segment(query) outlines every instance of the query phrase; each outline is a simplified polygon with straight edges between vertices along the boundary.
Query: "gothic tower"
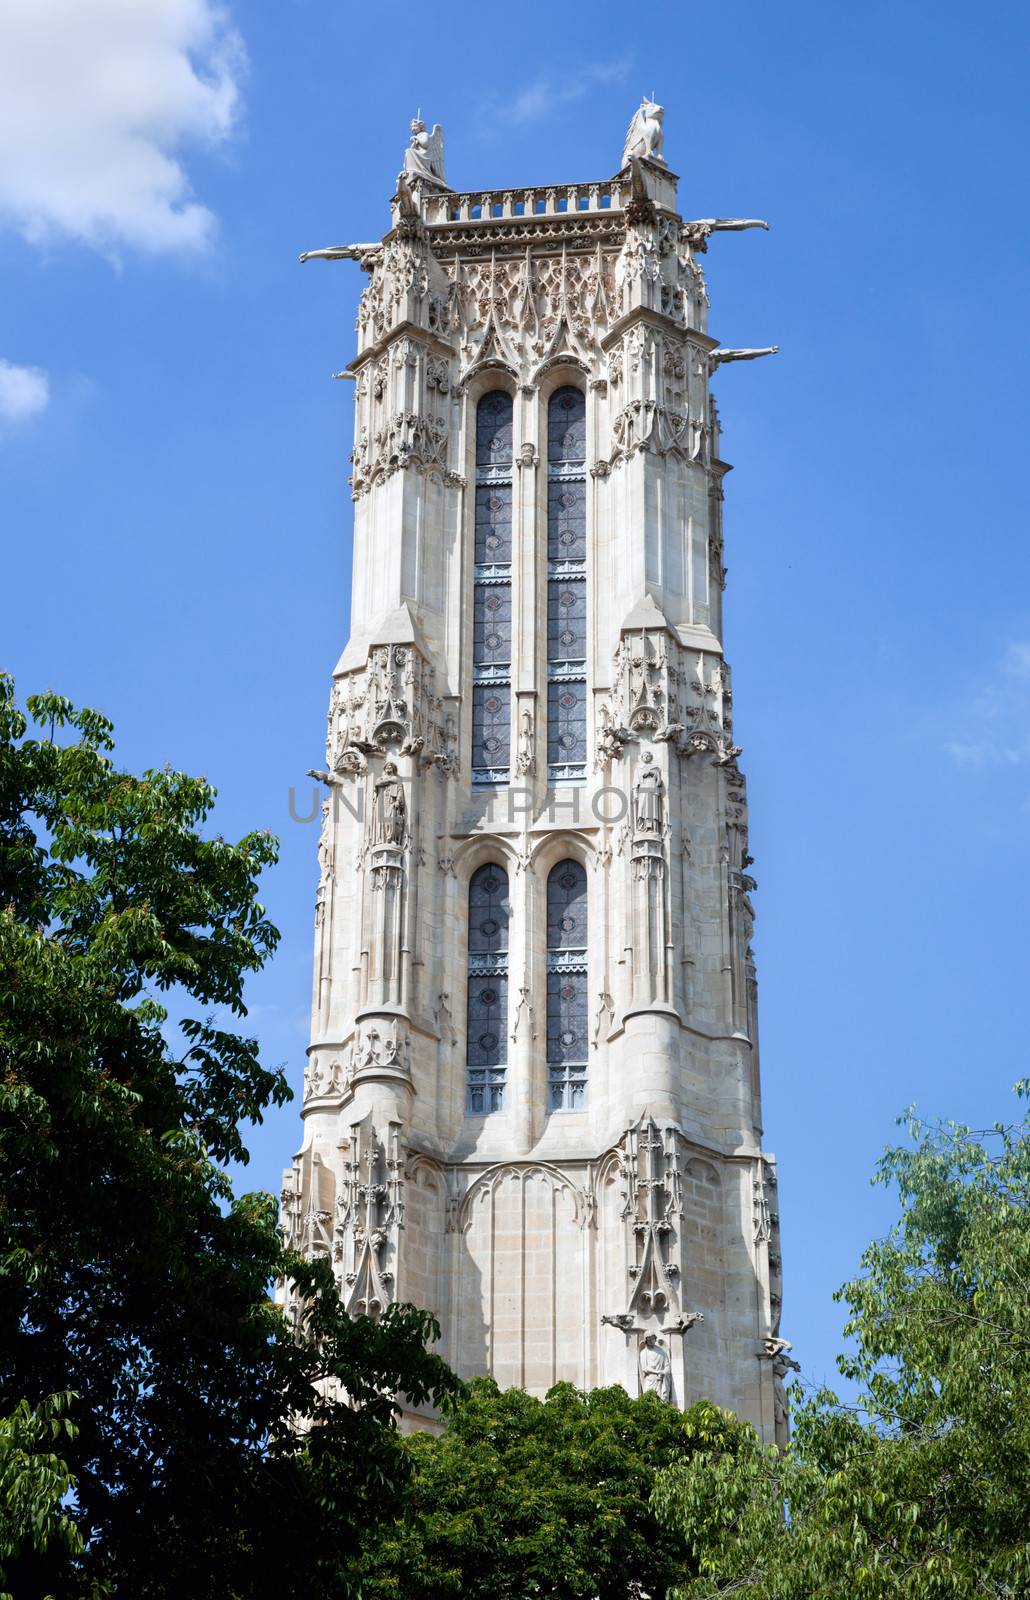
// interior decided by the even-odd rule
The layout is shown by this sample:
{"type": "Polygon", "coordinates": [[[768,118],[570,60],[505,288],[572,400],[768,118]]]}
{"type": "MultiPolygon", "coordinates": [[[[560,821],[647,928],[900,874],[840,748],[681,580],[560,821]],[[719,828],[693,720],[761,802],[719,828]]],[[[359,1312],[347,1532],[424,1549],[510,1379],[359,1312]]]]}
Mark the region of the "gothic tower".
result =
{"type": "Polygon", "coordinates": [[[722,363],[772,352],[724,349],[708,333],[703,255],[713,232],[766,225],[746,219],[684,221],[677,211],[677,180],[662,156],[662,108],[645,103],[633,118],[619,173],[609,180],[459,194],[445,182],[442,134],[415,121],[383,241],[309,253],[359,261],[369,278],[357,311],[358,353],[344,374],[355,386],[353,603],[350,636],[332,678],[316,917],[312,1037],[304,1083],[304,1148],[284,1177],[284,1225],[297,1245],[332,1258],[347,1307],[374,1316],[391,1300],[414,1301],[438,1314],[444,1355],[462,1376],[484,1373],[542,1395],[554,1381],[654,1389],[680,1407],[704,1396],[751,1419],[771,1442],[785,1432],[775,1160],[762,1149],[746,787],[733,737],[730,673],[723,655],[723,461],[711,377],[722,363]]]}

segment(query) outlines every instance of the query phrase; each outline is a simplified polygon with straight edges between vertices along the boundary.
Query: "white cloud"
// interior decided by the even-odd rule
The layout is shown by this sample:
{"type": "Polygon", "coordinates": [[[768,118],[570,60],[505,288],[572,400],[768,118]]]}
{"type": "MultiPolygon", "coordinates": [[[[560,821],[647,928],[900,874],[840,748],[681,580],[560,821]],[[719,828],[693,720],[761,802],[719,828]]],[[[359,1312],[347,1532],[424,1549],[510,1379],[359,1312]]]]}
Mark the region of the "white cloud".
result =
{"type": "Polygon", "coordinates": [[[944,746],[958,766],[970,769],[1002,766],[1015,767],[1030,764],[1030,642],[1016,641],[1009,643],[987,681],[959,708],[958,731],[944,746]]]}
{"type": "Polygon", "coordinates": [[[44,410],[49,403],[49,383],[46,375],[40,369],[19,366],[0,358],[0,423],[18,423],[44,410]]]}
{"type": "Polygon", "coordinates": [[[612,62],[589,64],[559,77],[540,76],[520,90],[506,103],[507,118],[518,124],[544,120],[557,109],[583,98],[592,90],[622,83],[627,78],[631,63],[627,57],[612,62]]]}
{"type": "Polygon", "coordinates": [[[243,46],[214,0],[3,0],[3,46],[0,52],[0,216],[35,244],[66,235],[107,251],[122,243],[151,251],[199,249],[211,240],[214,215],[193,196],[180,151],[189,143],[215,144],[227,138],[237,118],[243,46]]]}

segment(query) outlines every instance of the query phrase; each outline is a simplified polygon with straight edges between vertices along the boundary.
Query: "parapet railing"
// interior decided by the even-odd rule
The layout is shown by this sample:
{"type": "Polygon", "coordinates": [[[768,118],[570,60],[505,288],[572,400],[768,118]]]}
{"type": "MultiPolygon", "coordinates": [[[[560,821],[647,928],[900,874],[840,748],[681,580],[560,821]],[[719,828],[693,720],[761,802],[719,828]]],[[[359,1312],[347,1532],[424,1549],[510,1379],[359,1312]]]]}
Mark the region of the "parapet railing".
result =
{"type": "Polygon", "coordinates": [[[422,214],[428,224],[457,223],[538,216],[556,216],[564,214],[594,214],[608,210],[622,210],[628,181],[615,179],[601,182],[509,189],[467,193],[441,192],[419,184],[422,214]]]}

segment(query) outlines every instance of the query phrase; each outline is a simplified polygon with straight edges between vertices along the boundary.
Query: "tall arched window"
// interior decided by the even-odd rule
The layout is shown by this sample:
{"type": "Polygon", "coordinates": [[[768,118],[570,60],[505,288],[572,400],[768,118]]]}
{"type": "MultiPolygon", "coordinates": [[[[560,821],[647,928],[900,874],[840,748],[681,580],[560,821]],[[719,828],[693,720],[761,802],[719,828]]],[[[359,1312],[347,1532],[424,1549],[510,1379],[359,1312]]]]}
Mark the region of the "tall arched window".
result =
{"type": "Polygon", "coordinates": [[[585,397],[578,389],[563,386],[551,396],[548,408],[548,773],[550,783],[574,781],[584,778],[586,770],[586,464],[585,397]]]}
{"type": "Polygon", "coordinates": [[[468,903],[467,1104],[468,1112],[481,1115],[503,1109],[507,1056],[509,899],[507,875],[503,868],[490,863],[478,869],[470,879],[468,903]]]}
{"type": "Polygon", "coordinates": [[[510,763],[511,670],[512,456],[513,400],[504,391],[494,391],[481,398],[476,412],[476,476],[475,491],[472,752],[472,782],[477,785],[508,782],[510,763]]]}
{"type": "Polygon", "coordinates": [[[547,880],[547,1057],[549,1110],[578,1110],[585,1105],[588,1050],[587,954],[587,876],[582,864],[568,859],[554,867],[547,880]]]}

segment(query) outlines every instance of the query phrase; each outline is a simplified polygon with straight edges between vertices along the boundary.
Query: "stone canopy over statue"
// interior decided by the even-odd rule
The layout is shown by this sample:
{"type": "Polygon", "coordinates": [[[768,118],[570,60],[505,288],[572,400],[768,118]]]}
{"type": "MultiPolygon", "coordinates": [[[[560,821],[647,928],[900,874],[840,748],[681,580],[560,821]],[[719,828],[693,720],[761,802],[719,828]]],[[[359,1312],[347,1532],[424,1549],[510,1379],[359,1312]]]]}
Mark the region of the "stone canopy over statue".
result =
{"type": "Polygon", "coordinates": [[[417,117],[410,123],[411,135],[410,144],[404,155],[403,175],[409,178],[428,179],[436,184],[447,187],[444,171],[444,143],[442,126],[436,123],[430,133],[424,121],[417,117]]]}

